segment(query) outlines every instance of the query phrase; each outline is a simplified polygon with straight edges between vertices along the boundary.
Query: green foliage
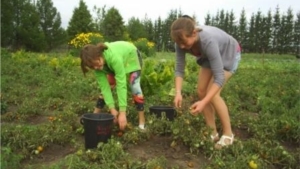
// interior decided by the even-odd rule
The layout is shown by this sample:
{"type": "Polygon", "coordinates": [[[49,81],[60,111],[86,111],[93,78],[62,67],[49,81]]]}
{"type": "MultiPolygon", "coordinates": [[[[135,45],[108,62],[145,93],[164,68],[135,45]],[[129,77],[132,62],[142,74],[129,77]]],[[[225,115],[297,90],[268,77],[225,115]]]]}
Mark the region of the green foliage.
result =
{"type": "Polygon", "coordinates": [[[3,169],[19,169],[21,166],[20,161],[21,163],[22,157],[23,159],[22,155],[14,153],[11,149],[12,148],[6,147],[1,146],[1,165],[0,167],[3,169]]]}
{"type": "MultiPolygon", "coordinates": [[[[82,128],[79,122],[79,116],[92,110],[98,95],[97,86],[93,74],[89,74],[84,79],[80,71],[78,58],[61,55],[50,55],[26,52],[22,50],[15,53],[10,53],[2,48],[1,53],[2,70],[1,75],[1,104],[5,103],[7,112],[1,115],[1,167],[19,168],[21,159],[31,159],[36,160],[42,158],[44,154],[35,154],[37,147],[42,145],[46,150],[54,144],[72,147],[72,152],[60,160],[44,166],[31,164],[24,166],[29,168],[54,169],[70,167],[75,168],[113,168],[169,168],[168,164],[165,159],[161,157],[147,160],[133,159],[127,152],[129,143],[137,144],[150,138],[154,135],[169,134],[173,139],[170,146],[176,148],[176,145],[183,144],[189,148],[191,154],[202,153],[207,161],[201,168],[248,168],[251,161],[255,162],[259,168],[297,168],[300,150],[297,146],[300,139],[299,111],[300,107],[299,96],[299,63],[293,56],[267,55],[244,55],[237,72],[227,84],[223,90],[222,95],[228,106],[230,112],[232,128],[235,133],[235,140],[234,145],[218,151],[215,150],[209,136],[211,130],[207,128],[202,116],[191,116],[187,108],[193,101],[199,68],[191,58],[187,58],[185,83],[183,87],[184,105],[183,109],[177,109],[178,116],[172,121],[166,120],[165,116],[159,119],[147,112],[149,105],[172,104],[172,98],[168,95],[173,84],[174,53],[159,53],[155,56],[145,59],[142,78],[142,85],[147,101],[145,106],[148,132],[140,133],[137,129],[128,127],[125,134],[120,138],[113,135],[108,144],[99,144],[96,150],[85,151],[81,140],[82,128]]],[[[136,111],[129,99],[128,121],[135,125],[137,121],[136,111]]],[[[220,129],[220,124],[217,120],[217,128],[220,129]]]]}
{"type": "Polygon", "coordinates": [[[171,85],[174,73],[174,62],[161,59],[162,60],[158,61],[151,59],[145,59],[143,65],[141,81],[141,85],[143,89],[143,93],[146,95],[152,95],[160,93],[160,94],[165,95],[167,96],[171,87],[171,85]]]}
{"type": "Polygon", "coordinates": [[[101,26],[103,35],[105,36],[106,41],[113,42],[111,41],[123,40],[127,40],[129,39],[125,39],[125,28],[123,19],[119,12],[116,8],[112,7],[107,12],[101,26]]]}
{"type": "Polygon", "coordinates": [[[66,34],[65,30],[60,27],[61,25],[61,18],[55,7],[53,7],[53,4],[51,0],[38,0],[36,6],[37,9],[39,13],[41,19],[40,24],[45,37],[45,40],[47,44],[46,51],[49,51],[65,42],[66,40],[66,34]]]}
{"type": "Polygon", "coordinates": [[[139,38],[146,37],[147,35],[145,28],[144,30],[144,25],[142,23],[138,18],[133,17],[131,18],[130,18],[126,27],[128,33],[131,40],[134,41],[138,40],[139,38]]]}
{"type": "Polygon", "coordinates": [[[71,55],[75,56],[79,56],[79,52],[83,46],[89,44],[93,44],[95,45],[101,42],[104,42],[104,37],[99,33],[94,33],[90,32],[88,33],[81,33],[77,35],[69,42],[69,44],[71,47],[71,55]]]}
{"type": "Polygon", "coordinates": [[[1,47],[6,47],[13,44],[15,41],[14,32],[15,34],[14,28],[15,23],[11,21],[15,20],[15,13],[13,9],[14,9],[14,5],[18,2],[15,0],[16,1],[11,0],[13,1],[5,1],[1,2],[1,47]]]}
{"type": "Polygon", "coordinates": [[[21,8],[21,12],[17,12],[17,14],[19,14],[18,18],[16,18],[16,20],[20,21],[16,23],[16,28],[17,32],[15,32],[16,37],[15,38],[15,43],[17,48],[23,48],[27,50],[34,51],[44,51],[46,45],[45,40],[45,36],[42,31],[40,27],[40,19],[39,14],[36,10],[34,5],[27,1],[22,1],[22,3],[20,3],[23,7],[21,8]],[[23,14],[26,13],[26,15],[23,14]]]}
{"type": "Polygon", "coordinates": [[[73,15],[69,22],[69,24],[67,30],[69,38],[70,40],[78,34],[83,33],[93,32],[94,31],[94,27],[92,17],[85,2],[82,0],[80,0],[79,3],[79,7],[74,9],[73,15]]]}
{"type": "Polygon", "coordinates": [[[145,38],[141,38],[137,39],[137,40],[133,42],[136,47],[143,53],[148,57],[154,56],[156,52],[155,49],[155,45],[154,43],[149,41],[145,38]]]}

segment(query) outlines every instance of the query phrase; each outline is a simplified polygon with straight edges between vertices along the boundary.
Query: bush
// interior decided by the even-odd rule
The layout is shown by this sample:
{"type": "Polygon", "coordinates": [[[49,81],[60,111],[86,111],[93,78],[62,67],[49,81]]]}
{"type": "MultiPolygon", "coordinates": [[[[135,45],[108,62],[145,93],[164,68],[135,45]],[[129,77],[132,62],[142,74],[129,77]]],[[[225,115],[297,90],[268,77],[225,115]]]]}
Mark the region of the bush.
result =
{"type": "Polygon", "coordinates": [[[76,37],[72,39],[69,43],[69,44],[71,47],[71,55],[76,56],[80,55],[79,54],[79,51],[84,45],[89,44],[96,44],[100,42],[104,42],[104,37],[99,33],[94,33],[90,32],[88,33],[83,33],[76,35],[76,37]]]}
{"type": "Polygon", "coordinates": [[[143,53],[147,55],[148,57],[156,55],[155,54],[155,43],[153,42],[148,41],[146,38],[139,38],[137,41],[133,42],[136,47],[143,53]]]}

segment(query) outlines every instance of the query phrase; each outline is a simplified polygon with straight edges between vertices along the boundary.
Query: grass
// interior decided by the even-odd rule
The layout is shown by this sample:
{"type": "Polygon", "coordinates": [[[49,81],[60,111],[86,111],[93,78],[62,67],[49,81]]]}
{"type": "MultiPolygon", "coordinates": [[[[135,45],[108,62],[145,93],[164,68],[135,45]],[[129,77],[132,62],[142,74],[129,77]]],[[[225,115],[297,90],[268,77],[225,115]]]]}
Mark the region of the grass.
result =
{"type": "MultiPolygon", "coordinates": [[[[249,168],[249,162],[253,161],[260,168],[297,168],[299,164],[300,151],[299,147],[300,137],[300,80],[300,62],[291,55],[275,55],[243,54],[239,68],[237,72],[225,87],[222,95],[228,106],[231,114],[231,122],[237,139],[234,145],[220,151],[213,150],[210,142],[206,141],[210,130],[206,128],[203,117],[199,115],[196,119],[188,114],[187,107],[195,98],[195,87],[197,79],[198,68],[192,57],[188,57],[187,64],[188,72],[183,90],[185,106],[183,110],[179,111],[180,115],[172,122],[154,118],[147,113],[149,133],[140,134],[134,129],[128,130],[122,138],[113,137],[109,143],[100,146],[97,150],[85,151],[83,145],[82,139],[83,128],[79,121],[80,116],[87,112],[91,112],[98,94],[98,89],[92,72],[85,79],[80,71],[79,60],[66,54],[45,54],[31,53],[20,51],[12,54],[2,49],[1,60],[1,168],[17,169],[22,168],[133,168],[151,169],[157,167],[172,168],[165,162],[170,159],[157,158],[142,160],[132,154],[128,154],[123,146],[130,144],[136,144],[151,139],[151,135],[170,133],[173,141],[182,143],[187,146],[192,154],[202,154],[206,160],[200,168],[230,168],[234,169],[249,168]],[[35,152],[39,145],[45,149],[37,155],[35,152]],[[54,156],[59,157],[51,161],[46,159],[53,159],[54,156]]],[[[155,57],[144,59],[144,63],[150,63],[152,69],[145,67],[143,78],[150,78],[147,73],[152,73],[155,67],[156,73],[156,83],[153,87],[153,80],[143,82],[144,90],[147,95],[146,112],[151,105],[171,105],[173,98],[168,95],[169,91],[174,87],[173,80],[163,81],[173,75],[175,53],[158,53],[155,57]],[[166,69],[171,70],[171,74],[166,73],[166,69]],[[166,62],[158,61],[165,58],[166,62]]],[[[133,126],[137,125],[137,118],[134,112],[134,106],[130,105],[128,109],[128,119],[133,126]]],[[[220,124],[217,120],[218,128],[221,132],[220,124]]]]}

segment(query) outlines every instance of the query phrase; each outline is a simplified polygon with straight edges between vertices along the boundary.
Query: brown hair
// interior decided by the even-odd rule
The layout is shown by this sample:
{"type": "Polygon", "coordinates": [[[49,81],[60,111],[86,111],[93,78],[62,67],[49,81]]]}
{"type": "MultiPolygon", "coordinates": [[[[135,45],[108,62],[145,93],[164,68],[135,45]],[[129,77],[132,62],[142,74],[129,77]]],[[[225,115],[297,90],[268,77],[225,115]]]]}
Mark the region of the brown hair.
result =
{"type": "Polygon", "coordinates": [[[85,45],[81,50],[80,54],[81,64],[81,68],[84,75],[88,72],[88,68],[93,69],[93,65],[94,61],[100,59],[98,58],[103,57],[103,51],[107,49],[108,48],[105,44],[101,43],[100,43],[96,45],[90,44],[85,45]]]}
{"type": "Polygon", "coordinates": [[[174,21],[171,26],[171,37],[173,41],[178,42],[182,41],[183,37],[185,36],[189,37],[192,36],[193,31],[196,29],[197,32],[201,31],[201,29],[196,27],[196,23],[193,18],[187,15],[183,15],[183,16],[174,21]]]}

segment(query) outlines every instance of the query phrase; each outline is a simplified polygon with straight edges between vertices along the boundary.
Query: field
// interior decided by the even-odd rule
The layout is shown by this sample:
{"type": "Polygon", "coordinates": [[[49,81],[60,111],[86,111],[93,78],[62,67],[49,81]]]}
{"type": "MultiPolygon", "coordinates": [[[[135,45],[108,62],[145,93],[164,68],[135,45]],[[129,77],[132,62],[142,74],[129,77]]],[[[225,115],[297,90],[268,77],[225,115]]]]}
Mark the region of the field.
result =
{"type": "MultiPolygon", "coordinates": [[[[56,54],[30,53],[23,51],[12,53],[2,49],[1,54],[1,169],[110,169],[184,169],[188,168],[207,169],[245,169],[249,168],[276,169],[298,169],[300,164],[300,62],[293,56],[288,55],[252,54],[244,54],[238,70],[226,86],[222,94],[230,110],[231,122],[236,139],[233,146],[216,151],[209,139],[210,130],[206,128],[202,115],[195,117],[190,115],[187,107],[197,99],[195,92],[198,68],[192,60],[188,60],[183,92],[184,98],[184,107],[177,110],[177,116],[172,122],[164,118],[158,118],[149,112],[149,107],[153,105],[172,105],[173,98],[172,93],[173,83],[174,61],[172,53],[159,53],[154,57],[144,59],[144,66],[142,78],[142,85],[146,99],[147,132],[141,132],[136,129],[137,123],[137,115],[130,99],[127,117],[129,124],[125,132],[121,136],[116,126],[108,143],[99,143],[97,149],[85,150],[84,143],[84,129],[80,122],[82,115],[92,111],[99,93],[95,78],[91,71],[85,78],[80,69],[80,63],[78,59],[67,54],[56,54]]],[[[221,133],[220,123],[217,119],[217,125],[221,133]]]]}

